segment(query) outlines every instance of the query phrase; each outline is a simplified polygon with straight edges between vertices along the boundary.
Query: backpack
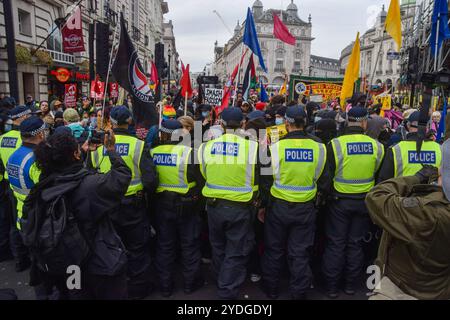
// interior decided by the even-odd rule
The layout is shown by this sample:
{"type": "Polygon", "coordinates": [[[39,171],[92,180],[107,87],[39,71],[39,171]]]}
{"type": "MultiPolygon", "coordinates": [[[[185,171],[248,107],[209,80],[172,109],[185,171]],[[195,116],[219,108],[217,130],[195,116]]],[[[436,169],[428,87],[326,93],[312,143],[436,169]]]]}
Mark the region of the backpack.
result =
{"type": "Polygon", "coordinates": [[[53,185],[54,177],[51,176],[37,185],[32,191],[25,201],[23,209],[23,216],[21,220],[21,230],[24,243],[30,250],[30,252],[38,268],[47,273],[55,275],[65,275],[69,266],[74,265],[81,266],[89,255],[90,251],[89,246],[79,227],[71,208],[68,193],[78,187],[82,179],[69,190],[48,202],[44,202],[41,197],[41,192],[45,187],[53,185]]]}

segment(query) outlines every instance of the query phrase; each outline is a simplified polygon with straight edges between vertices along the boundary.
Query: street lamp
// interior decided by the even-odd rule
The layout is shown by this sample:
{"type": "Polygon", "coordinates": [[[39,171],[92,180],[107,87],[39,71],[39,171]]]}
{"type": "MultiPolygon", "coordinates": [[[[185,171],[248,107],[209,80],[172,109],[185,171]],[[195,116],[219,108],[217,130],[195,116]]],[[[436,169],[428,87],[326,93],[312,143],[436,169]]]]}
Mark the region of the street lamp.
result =
{"type": "Polygon", "coordinates": [[[170,96],[170,85],[171,69],[171,48],[169,44],[168,53],[168,93],[170,96]]]}

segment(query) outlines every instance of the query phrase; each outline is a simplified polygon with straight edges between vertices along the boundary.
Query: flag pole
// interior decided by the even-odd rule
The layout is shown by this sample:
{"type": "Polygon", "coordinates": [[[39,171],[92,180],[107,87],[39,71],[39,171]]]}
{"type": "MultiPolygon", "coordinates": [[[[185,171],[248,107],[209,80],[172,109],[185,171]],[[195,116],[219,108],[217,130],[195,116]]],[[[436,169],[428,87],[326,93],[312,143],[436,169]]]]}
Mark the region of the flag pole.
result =
{"type": "MultiPolygon", "coordinates": [[[[378,65],[379,59],[383,45],[384,41],[384,38],[386,34],[386,28],[384,27],[383,31],[382,40],[381,40],[379,49],[377,55],[375,65],[371,73],[372,73],[370,79],[369,85],[370,87],[373,83],[375,76],[376,70],[378,65]]],[[[369,91],[366,96],[365,106],[363,107],[367,108],[369,97],[369,91]]]]}
{"type": "Polygon", "coordinates": [[[436,35],[435,46],[434,63],[434,70],[436,73],[438,64],[437,58],[438,60],[438,50],[439,38],[440,20],[441,14],[442,13],[438,12],[437,26],[436,35]]]}
{"type": "Polygon", "coordinates": [[[186,91],[185,99],[184,112],[184,116],[187,116],[187,109],[188,95],[186,91]]]}
{"type": "Polygon", "coordinates": [[[106,95],[109,78],[109,75],[111,71],[112,63],[112,58],[114,50],[114,47],[116,43],[116,39],[117,31],[119,26],[119,22],[116,26],[113,37],[113,42],[111,50],[109,63],[108,66],[108,70],[105,83],[103,97],[103,102],[101,118],[102,128],[103,130],[104,118],[104,111],[106,103],[106,95]]]}
{"type": "Polygon", "coordinates": [[[236,85],[235,93],[233,101],[233,106],[235,106],[235,104],[237,97],[239,87],[240,79],[240,73],[242,62],[243,59],[242,59],[244,48],[244,44],[242,41],[241,46],[241,52],[239,64],[238,73],[238,77],[236,85]]]}

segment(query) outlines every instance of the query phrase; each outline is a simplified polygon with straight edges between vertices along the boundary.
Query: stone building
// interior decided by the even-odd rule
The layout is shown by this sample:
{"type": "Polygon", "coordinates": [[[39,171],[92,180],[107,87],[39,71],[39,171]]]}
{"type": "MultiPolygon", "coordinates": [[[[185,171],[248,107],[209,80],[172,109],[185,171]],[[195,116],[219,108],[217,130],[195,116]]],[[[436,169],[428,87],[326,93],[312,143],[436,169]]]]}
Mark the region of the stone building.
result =
{"type": "MultiPolygon", "coordinates": [[[[385,85],[389,88],[398,86],[400,82],[401,72],[400,58],[403,52],[398,52],[395,42],[388,34],[383,32],[387,14],[384,5],[381,11],[377,18],[375,25],[360,36],[361,50],[361,77],[366,79],[367,84],[373,76],[374,81],[370,85],[385,85]],[[388,57],[398,56],[396,60],[389,59],[388,57]],[[375,61],[379,52],[378,65],[375,61]]],[[[416,8],[414,0],[403,0],[401,4],[402,27],[403,33],[403,51],[406,46],[408,39],[407,35],[411,30],[415,16],[416,8]]],[[[354,42],[342,49],[340,60],[341,74],[344,74],[350,58],[354,42]]]]}
{"type": "MultiPolygon", "coordinates": [[[[252,9],[258,36],[260,43],[262,52],[268,72],[266,73],[260,68],[257,57],[255,55],[255,63],[257,66],[257,74],[263,81],[270,86],[281,86],[284,81],[285,74],[300,73],[306,74],[309,72],[311,51],[311,43],[314,39],[312,36],[312,28],[311,17],[310,15],[307,22],[301,19],[298,8],[293,0],[291,2],[285,10],[273,9],[264,10],[263,4],[260,0],[256,0],[253,4],[252,9]],[[273,14],[277,14],[283,21],[297,40],[296,46],[292,46],[284,43],[273,36],[273,14]]],[[[239,62],[242,50],[242,39],[245,28],[245,23],[240,24],[239,21],[235,28],[233,37],[222,47],[215,45],[215,53],[213,70],[222,83],[226,82],[228,77],[239,62]]],[[[245,64],[241,68],[241,73],[245,70],[248,59],[246,59],[245,64]]]]}
{"type": "MultiPolygon", "coordinates": [[[[74,7],[77,1],[69,0],[13,0],[12,5],[12,11],[14,24],[15,42],[17,50],[18,68],[19,103],[23,103],[27,94],[31,94],[36,100],[48,99],[50,95],[61,96],[64,92],[64,84],[56,78],[56,70],[61,67],[70,73],[69,83],[78,83],[79,94],[88,94],[89,88],[89,25],[96,21],[104,22],[110,25],[110,29],[113,33],[118,24],[121,11],[128,23],[128,30],[142,60],[144,69],[148,70],[150,60],[154,58],[155,43],[163,41],[164,32],[163,25],[163,15],[169,11],[167,2],[159,0],[81,0],[83,33],[86,52],[73,54],[64,53],[62,49],[61,34],[58,28],[44,43],[46,38],[55,27],[55,20],[65,17],[74,7]],[[38,47],[43,42],[42,53],[39,59],[30,56],[30,51],[38,47]]],[[[5,19],[2,5],[0,5],[0,92],[9,95],[8,57],[6,51],[6,42],[5,19]]]]}

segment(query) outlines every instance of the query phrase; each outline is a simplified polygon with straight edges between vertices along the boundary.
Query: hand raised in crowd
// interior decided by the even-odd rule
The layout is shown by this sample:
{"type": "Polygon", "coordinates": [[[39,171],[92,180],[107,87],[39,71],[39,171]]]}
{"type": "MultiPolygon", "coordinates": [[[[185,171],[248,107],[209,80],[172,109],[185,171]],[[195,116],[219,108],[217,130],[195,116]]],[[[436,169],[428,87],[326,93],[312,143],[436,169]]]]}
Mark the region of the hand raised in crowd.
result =
{"type": "Polygon", "coordinates": [[[110,130],[105,133],[104,142],[104,146],[107,151],[111,152],[115,151],[115,136],[113,131],[111,130],[110,130]]]}

